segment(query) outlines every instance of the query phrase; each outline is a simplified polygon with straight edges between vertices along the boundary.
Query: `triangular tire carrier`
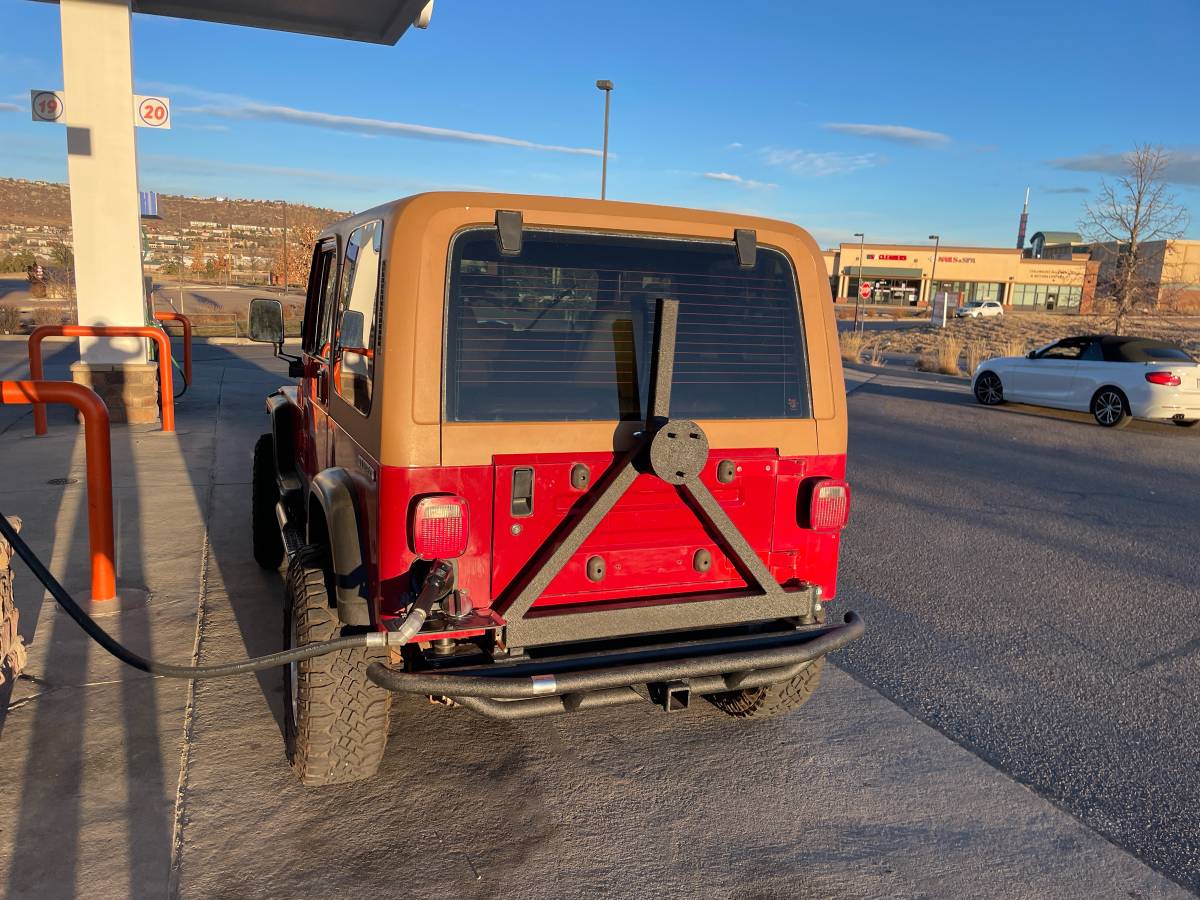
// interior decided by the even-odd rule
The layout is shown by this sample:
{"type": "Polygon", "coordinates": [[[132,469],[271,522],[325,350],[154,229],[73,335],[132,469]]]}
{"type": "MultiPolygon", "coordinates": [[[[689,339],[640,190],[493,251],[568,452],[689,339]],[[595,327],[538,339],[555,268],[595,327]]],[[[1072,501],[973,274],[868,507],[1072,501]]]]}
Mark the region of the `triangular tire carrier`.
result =
{"type": "Polygon", "coordinates": [[[810,625],[817,621],[815,609],[820,593],[811,585],[787,592],[778,582],[699,477],[708,459],[707,437],[696,422],[669,418],[679,307],[677,299],[657,299],[649,401],[645,429],[637,435],[635,444],[618,458],[586,496],[581,506],[551,534],[515,581],[513,591],[496,608],[507,621],[504,640],[511,653],[528,646],[780,619],[794,619],[797,625],[810,625]],[[571,611],[533,610],[533,604],[641,474],[650,473],[674,486],[740,571],[752,591],[692,595],[651,603],[626,601],[571,611]]]}

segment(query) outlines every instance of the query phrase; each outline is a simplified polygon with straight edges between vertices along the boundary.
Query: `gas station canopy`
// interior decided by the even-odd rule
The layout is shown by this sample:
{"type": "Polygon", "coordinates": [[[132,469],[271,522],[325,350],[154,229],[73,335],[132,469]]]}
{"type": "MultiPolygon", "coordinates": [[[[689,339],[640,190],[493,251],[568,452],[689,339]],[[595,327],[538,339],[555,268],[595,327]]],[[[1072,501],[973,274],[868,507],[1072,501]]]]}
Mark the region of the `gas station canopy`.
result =
{"type": "Polygon", "coordinates": [[[132,12],[245,26],[381,44],[394,45],[432,4],[430,0],[263,0],[132,0],[132,12]]]}
{"type": "MultiPolygon", "coordinates": [[[[143,325],[152,314],[150,294],[143,270],[134,112],[132,49],[132,12],[389,45],[395,45],[410,27],[427,28],[435,0],[48,0],[57,3],[62,34],[63,88],[53,121],[66,125],[78,322],[83,325],[112,324],[143,325]]],[[[145,339],[89,337],[80,341],[81,366],[88,371],[139,372],[148,365],[145,339]]]]}

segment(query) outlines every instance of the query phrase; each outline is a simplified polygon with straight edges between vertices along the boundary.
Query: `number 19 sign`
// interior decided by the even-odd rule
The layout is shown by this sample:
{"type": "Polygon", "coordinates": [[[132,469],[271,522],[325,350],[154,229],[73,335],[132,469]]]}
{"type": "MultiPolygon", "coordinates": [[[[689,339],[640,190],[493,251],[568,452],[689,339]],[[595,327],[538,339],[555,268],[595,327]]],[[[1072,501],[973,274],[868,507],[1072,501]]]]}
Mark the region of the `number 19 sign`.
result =
{"type": "Polygon", "coordinates": [[[32,90],[31,95],[31,108],[33,121],[56,122],[62,117],[65,107],[63,91],[32,90]]]}

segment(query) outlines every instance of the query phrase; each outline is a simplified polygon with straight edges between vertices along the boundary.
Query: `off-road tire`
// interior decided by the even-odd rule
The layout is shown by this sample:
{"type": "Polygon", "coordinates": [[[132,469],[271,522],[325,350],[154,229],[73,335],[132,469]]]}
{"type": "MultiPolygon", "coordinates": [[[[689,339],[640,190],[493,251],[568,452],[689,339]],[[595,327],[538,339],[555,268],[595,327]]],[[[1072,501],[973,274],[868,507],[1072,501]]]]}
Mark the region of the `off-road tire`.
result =
{"type": "Polygon", "coordinates": [[[1094,419],[1100,426],[1114,429],[1127,427],[1132,420],[1128,399],[1122,391],[1115,387],[1105,386],[1096,391],[1092,399],[1089,407],[1094,419]]]}
{"type": "MultiPolygon", "coordinates": [[[[387,741],[391,693],[366,679],[366,666],[373,661],[386,661],[388,651],[377,648],[357,648],[322,655],[282,669],[285,700],[285,733],[288,757],[300,781],[309,786],[347,783],[369,778],[377,772],[387,741]],[[296,695],[293,701],[293,670],[295,674],[296,695]]],[[[301,548],[289,565],[284,616],[284,644],[288,647],[294,643],[299,646],[343,636],[343,627],[330,600],[331,577],[327,550],[311,545],[301,548]]]]}
{"type": "Polygon", "coordinates": [[[758,688],[724,692],[706,696],[707,700],[722,711],[733,717],[746,719],[772,717],[792,711],[804,705],[813,695],[819,683],[824,663],[824,657],[820,657],[807,665],[792,679],[758,688]]]}
{"type": "Polygon", "coordinates": [[[272,434],[263,434],[258,440],[254,448],[252,467],[251,500],[251,530],[253,555],[257,563],[265,569],[277,570],[283,562],[285,551],[276,511],[279,495],[275,467],[273,438],[272,434]]]}

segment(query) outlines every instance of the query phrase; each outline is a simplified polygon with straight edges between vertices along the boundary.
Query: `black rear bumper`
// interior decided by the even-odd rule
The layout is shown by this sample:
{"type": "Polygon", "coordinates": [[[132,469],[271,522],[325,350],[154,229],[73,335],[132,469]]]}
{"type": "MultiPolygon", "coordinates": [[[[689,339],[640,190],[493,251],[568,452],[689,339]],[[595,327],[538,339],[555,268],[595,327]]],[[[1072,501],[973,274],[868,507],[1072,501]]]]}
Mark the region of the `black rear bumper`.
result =
{"type": "MultiPolygon", "coordinates": [[[[511,719],[542,716],[634,702],[668,695],[672,690],[708,694],[759,687],[791,679],[812,661],[842,647],[864,634],[865,624],[855,612],[847,612],[843,624],[744,637],[731,641],[670,645],[666,647],[547,660],[477,666],[426,672],[404,672],[379,663],[371,663],[366,674],[375,684],[392,691],[449,698],[461,706],[492,718],[511,719]]],[[[670,709],[669,697],[662,705],[670,709]]]]}

